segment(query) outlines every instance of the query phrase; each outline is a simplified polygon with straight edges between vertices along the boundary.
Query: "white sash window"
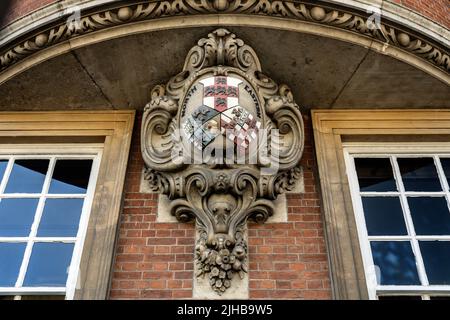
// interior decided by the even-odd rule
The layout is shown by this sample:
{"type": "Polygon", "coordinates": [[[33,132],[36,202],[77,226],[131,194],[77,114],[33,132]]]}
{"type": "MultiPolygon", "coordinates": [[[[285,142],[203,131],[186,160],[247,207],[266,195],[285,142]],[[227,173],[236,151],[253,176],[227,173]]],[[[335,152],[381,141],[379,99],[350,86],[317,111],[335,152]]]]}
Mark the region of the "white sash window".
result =
{"type": "Polygon", "coordinates": [[[447,299],[450,294],[450,150],[449,144],[411,143],[368,143],[364,144],[346,143],[343,147],[359,238],[370,299],[391,299],[395,298],[414,299],[447,299]]]}
{"type": "Polygon", "coordinates": [[[80,260],[99,169],[103,146],[94,144],[84,145],[54,145],[23,145],[15,147],[4,145],[0,146],[0,296],[13,296],[17,299],[40,295],[72,299],[76,288],[80,260]]]}

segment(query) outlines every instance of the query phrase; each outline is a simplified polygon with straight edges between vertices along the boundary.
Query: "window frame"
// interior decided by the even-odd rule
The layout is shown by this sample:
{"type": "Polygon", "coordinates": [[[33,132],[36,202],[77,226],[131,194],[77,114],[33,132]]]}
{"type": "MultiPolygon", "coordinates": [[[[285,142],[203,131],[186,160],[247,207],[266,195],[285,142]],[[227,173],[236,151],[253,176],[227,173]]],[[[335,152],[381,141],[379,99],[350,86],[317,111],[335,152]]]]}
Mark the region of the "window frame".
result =
{"type": "Polygon", "coordinates": [[[73,300],[81,255],[96,184],[103,150],[101,144],[52,144],[16,145],[12,146],[0,144],[0,159],[9,159],[3,178],[0,182],[0,199],[11,199],[32,198],[39,199],[31,227],[30,235],[23,237],[0,237],[0,243],[16,242],[27,243],[15,287],[0,287],[0,295],[26,295],[64,294],[66,299],[73,300]],[[66,284],[64,287],[27,287],[23,284],[34,244],[39,242],[52,243],[73,243],[74,247],[66,284]],[[78,231],[76,237],[38,237],[37,233],[44,209],[44,204],[47,199],[84,199],[83,206],[80,218],[78,231]],[[93,160],[87,189],[85,194],[49,194],[48,192],[55,166],[56,160],[68,160],[81,160],[88,159],[93,160]],[[49,159],[49,163],[42,189],[40,193],[4,193],[12,170],[14,161],[23,159],[37,160],[42,159],[49,159]]]}
{"type": "Polygon", "coordinates": [[[450,209],[450,191],[448,183],[439,158],[450,158],[450,143],[408,143],[404,142],[398,143],[394,142],[388,143],[366,143],[348,142],[342,144],[352,200],[358,232],[359,240],[363,261],[369,298],[373,300],[378,299],[378,295],[384,295],[388,296],[401,295],[422,296],[424,300],[429,300],[431,296],[450,295],[450,285],[430,285],[427,276],[419,244],[419,240],[430,241],[450,241],[450,235],[432,235],[422,236],[416,234],[407,198],[416,196],[445,197],[447,205],[450,209]],[[414,254],[419,278],[421,285],[377,285],[370,243],[372,241],[409,241],[414,254]],[[371,197],[397,197],[400,201],[407,231],[407,235],[397,236],[369,236],[367,230],[362,202],[362,196],[371,197]],[[436,167],[442,191],[436,192],[406,191],[402,181],[399,167],[396,158],[433,158],[433,162],[436,167]],[[386,158],[390,160],[396,185],[398,191],[380,192],[371,192],[360,191],[354,158],[386,158]]]}
{"type": "MultiPolygon", "coordinates": [[[[86,223],[83,249],[79,258],[78,276],[70,278],[70,285],[72,292],[67,292],[67,298],[80,299],[104,299],[108,298],[120,214],[123,197],[123,190],[135,115],[135,110],[117,110],[87,111],[76,111],[22,112],[0,112],[0,144],[6,144],[12,149],[21,147],[25,145],[46,145],[59,148],[61,144],[76,145],[73,152],[77,153],[77,148],[85,144],[101,146],[102,154],[92,200],[91,211],[86,223]]],[[[32,294],[27,292],[23,294],[32,294]]]]}
{"type": "Polygon", "coordinates": [[[435,142],[450,141],[450,111],[445,109],[425,109],[317,109],[311,111],[315,148],[321,192],[323,217],[329,262],[332,292],[334,299],[365,299],[369,298],[357,227],[346,169],[342,143],[347,142],[412,142],[417,143],[424,142],[431,143],[435,142]]]}

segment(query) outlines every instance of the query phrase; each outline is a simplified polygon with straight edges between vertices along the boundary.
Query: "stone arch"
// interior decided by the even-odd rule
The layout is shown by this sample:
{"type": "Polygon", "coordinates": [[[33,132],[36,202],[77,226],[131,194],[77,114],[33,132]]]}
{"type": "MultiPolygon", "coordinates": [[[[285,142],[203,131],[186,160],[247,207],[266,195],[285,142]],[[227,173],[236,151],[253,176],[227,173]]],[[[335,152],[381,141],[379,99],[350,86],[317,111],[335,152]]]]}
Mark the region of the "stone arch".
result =
{"type": "Polygon", "coordinates": [[[386,8],[386,20],[381,20],[380,30],[371,30],[367,26],[369,15],[361,10],[369,8],[368,2],[360,0],[345,1],[341,0],[330,3],[326,1],[310,4],[297,1],[245,0],[222,1],[160,0],[155,2],[130,4],[112,7],[111,1],[97,1],[83,2],[80,7],[88,12],[95,7],[95,12],[82,16],[80,30],[71,29],[64,23],[55,24],[56,17],[66,10],[69,5],[50,6],[33,13],[36,20],[33,24],[25,18],[7,27],[1,40],[5,49],[0,56],[0,84],[25,70],[45,61],[72,50],[103,41],[110,40],[128,35],[163,30],[204,26],[249,26],[304,33],[331,38],[369,48],[375,52],[393,57],[427,73],[449,85],[450,58],[448,52],[448,30],[430,22],[422,24],[415,22],[414,16],[409,15],[392,5],[386,8]]]}

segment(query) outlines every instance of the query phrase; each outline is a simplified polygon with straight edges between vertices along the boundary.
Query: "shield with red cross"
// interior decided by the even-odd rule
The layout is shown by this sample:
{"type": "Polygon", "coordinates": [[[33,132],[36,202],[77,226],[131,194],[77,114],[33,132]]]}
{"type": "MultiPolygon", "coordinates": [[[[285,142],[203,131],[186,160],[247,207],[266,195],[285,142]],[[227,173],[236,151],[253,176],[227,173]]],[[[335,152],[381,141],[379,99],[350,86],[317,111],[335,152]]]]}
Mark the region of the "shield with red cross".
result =
{"type": "MultiPolygon", "coordinates": [[[[246,149],[252,140],[256,139],[256,134],[261,125],[260,121],[256,118],[245,108],[239,105],[240,99],[239,94],[240,86],[244,82],[237,78],[226,76],[216,76],[203,79],[198,82],[204,86],[201,94],[202,105],[193,110],[187,117],[183,124],[184,131],[190,142],[197,148],[201,150],[213,142],[216,137],[221,134],[233,142],[240,148],[246,149]]],[[[248,94],[244,90],[243,94],[248,94]]],[[[247,96],[247,101],[250,101],[247,96]]]]}
{"type": "Polygon", "coordinates": [[[219,112],[223,112],[229,108],[236,106],[239,102],[239,85],[243,82],[236,78],[221,76],[217,76],[215,77],[211,77],[198,81],[203,84],[204,88],[204,93],[203,104],[219,112]]]}

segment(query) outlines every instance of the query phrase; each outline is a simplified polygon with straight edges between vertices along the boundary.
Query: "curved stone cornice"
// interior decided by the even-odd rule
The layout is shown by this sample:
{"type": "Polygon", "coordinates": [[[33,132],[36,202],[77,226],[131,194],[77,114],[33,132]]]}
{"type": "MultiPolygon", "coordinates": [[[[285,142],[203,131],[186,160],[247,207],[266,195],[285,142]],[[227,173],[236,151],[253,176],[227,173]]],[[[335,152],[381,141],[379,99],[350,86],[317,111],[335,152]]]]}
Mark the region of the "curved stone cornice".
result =
{"type": "Polygon", "coordinates": [[[379,29],[368,29],[368,18],[366,13],[360,14],[341,7],[335,7],[322,2],[312,4],[305,1],[246,0],[165,0],[167,1],[134,2],[121,7],[99,10],[94,13],[85,15],[81,19],[81,28],[77,29],[70,27],[64,23],[51,27],[38,34],[31,34],[19,43],[14,43],[0,54],[0,72],[4,71],[20,61],[42,50],[71,39],[100,30],[142,21],[177,16],[193,16],[205,14],[235,14],[278,17],[285,19],[290,19],[342,29],[352,32],[396,48],[423,59],[446,74],[450,74],[450,55],[447,47],[441,47],[417,33],[395,26],[387,21],[382,21],[379,29]]]}

